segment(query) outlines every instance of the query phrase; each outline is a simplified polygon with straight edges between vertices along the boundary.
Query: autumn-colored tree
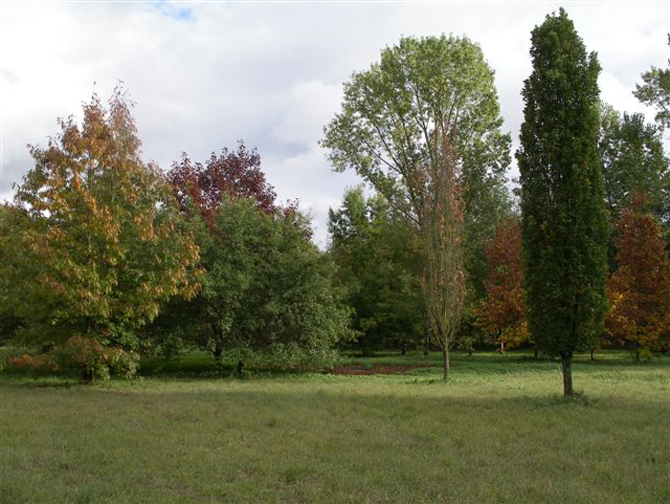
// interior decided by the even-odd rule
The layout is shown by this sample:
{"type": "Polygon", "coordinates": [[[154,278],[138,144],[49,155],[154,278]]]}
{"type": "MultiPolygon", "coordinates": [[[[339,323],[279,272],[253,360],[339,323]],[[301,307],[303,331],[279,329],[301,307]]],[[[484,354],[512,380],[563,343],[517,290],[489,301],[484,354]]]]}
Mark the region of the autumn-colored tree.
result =
{"type": "Polygon", "coordinates": [[[243,142],[239,142],[237,151],[231,151],[224,147],[218,156],[214,152],[204,164],[199,162],[193,163],[186,154],[183,154],[181,160],[175,163],[166,176],[183,211],[190,203],[199,209],[203,217],[211,223],[224,198],[238,199],[243,198],[253,198],[257,205],[267,213],[274,212],[276,195],[272,186],[268,184],[261,169],[261,159],[256,150],[248,150],[243,142]]]}
{"type": "Polygon", "coordinates": [[[459,182],[459,165],[454,132],[450,131],[448,125],[438,125],[435,132],[436,156],[423,169],[413,171],[408,180],[408,188],[421,203],[417,210],[418,228],[423,247],[424,272],[422,285],[427,316],[427,320],[433,339],[442,351],[443,359],[443,380],[448,383],[450,376],[449,353],[455,342],[455,338],[460,322],[466,291],[463,248],[464,222],[462,188],[459,182]]]}
{"type": "Polygon", "coordinates": [[[57,342],[75,334],[97,338],[102,342],[133,347],[137,342],[135,329],[156,316],[161,302],[175,294],[191,295],[198,287],[194,279],[199,250],[186,230],[175,200],[158,167],[141,161],[140,145],[131,111],[132,105],[123,90],[117,86],[106,108],[96,94],[83,108],[83,122],[79,126],[72,117],[59,121],[61,132],[49,140],[47,147],[30,146],[35,165],[26,175],[16,194],[15,204],[26,217],[10,230],[14,248],[8,263],[15,265],[12,272],[16,313],[31,321],[33,336],[57,342]]]}
{"type": "Polygon", "coordinates": [[[467,38],[442,35],[438,37],[402,37],[397,45],[383,49],[380,60],[364,71],[355,73],[344,86],[344,97],[341,110],[326,127],[322,145],[329,150],[329,158],[337,171],[354,170],[389,201],[395,210],[413,222],[423,235],[427,277],[424,292],[427,317],[440,316],[433,321],[441,328],[433,332],[444,353],[445,379],[448,375],[448,348],[455,344],[453,332],[460,321],[463,306],[464,276],[461,267],[470,269],[470,280],[481,277],[483,243],[492,231],[491,216],[504,208],[505,175],[509,166],[510,136],[501,132],[502,121],[492,70],[486,62],[480,47],[467,38]],[[432,192],[431,170],[446,168],[445,159],[454,159],[457,173],[453,186],[456,208],[447,204],[422,223],[420,214],[427,210],[425,195],[432,192]],[[450,154],[441,159],[445,133],[449,136],[450,154]]]}
{"type": "Polygon", "coordinates": [[[496,335],[496,340],[500,345],[501,353],[507,348],[518,346],[528,341],[528,330],[525,318],[525,309],[521,263],[521,232],[518,219],[510,218],[499,223],[494,238],[487,246],[488,267],[489,275],[486,285],[487,297],[481,304],[478,311],[477,323],[486,330],[496,335]]]}
{"type": "Polygon", "coordinates": [[[617,225],[619,233],[617,262],[619,267],[608,281],[609,309],[606,319],[606,328],[609,336],[622,345],[630,349],[637,361],[641,354],[648,355],[655,350],[667,350],[670,343],[670,262],[664,249],[659,222],[645,209],[646,197],[638,194],[633,199],[630,205],[623,213],[617,225]]]}

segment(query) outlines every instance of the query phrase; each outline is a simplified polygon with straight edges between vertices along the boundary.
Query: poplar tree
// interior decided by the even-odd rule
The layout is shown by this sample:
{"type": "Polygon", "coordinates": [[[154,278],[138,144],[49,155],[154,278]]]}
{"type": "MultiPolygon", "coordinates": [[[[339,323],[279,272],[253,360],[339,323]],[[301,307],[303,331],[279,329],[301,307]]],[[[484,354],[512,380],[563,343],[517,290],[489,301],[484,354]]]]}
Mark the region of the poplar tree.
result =
{"type": "Polygon", "coordinates": [[[561,357],[565,397],[573,395],[571,364],[574,352],[587,349],[603,330],[603,319],[607,304],[605,291],[608,230],[601,170],[598,151],[598,115],[599,91],[597,81],[600,68],[595,52],[589,54],[564,9],[547,17],[544,23],[533,30],[531,53],[533,70],[523,87],[524,115],[517,158],[520,168],[524,283],[529,330],[540,351],[561,357]]]}

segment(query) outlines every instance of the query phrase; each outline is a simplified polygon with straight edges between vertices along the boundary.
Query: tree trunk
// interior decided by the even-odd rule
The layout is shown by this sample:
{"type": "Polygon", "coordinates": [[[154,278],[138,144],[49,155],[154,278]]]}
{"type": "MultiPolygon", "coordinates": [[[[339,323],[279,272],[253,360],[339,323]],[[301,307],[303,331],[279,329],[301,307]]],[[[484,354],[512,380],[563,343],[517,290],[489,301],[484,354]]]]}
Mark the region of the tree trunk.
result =
{"type": "Polygon", "coordinates": [[[221,374],[223,373],[223,358],[222,360],[223,354],[222,356],[223,349],[221,345],[217,343],[212,353],[214,357],[216,364],[218,373],[221,374]]]}
{"type": "Polygon", "coordinates": [[[564,396],[566,397],[572,397],[574,394],[572,378],[571,363],[572,355],[561,355],[562,363],[562,372],[563,376],[564,396]]]}
{"type": "Polygon", "coordinates": [[[426,335],[424,341],[423,353],[423,357],[427,357],[429,353],[429,348],[428,350],[429,342],[429,337],[430,336],[426,335]]]}
{"type": "Polygon", "coordinates": [[[445,383],[448,383],[450,378],[450,370],[449,353],[448,348],[445,347],[443,350],[443,379],[445,383]]]}
{"type": "Polygon", "coordinates": [[[595,361],[595,359],[594,354],[595,350],[593,347],[590,351],[590,359],[591,361],[595,361]]]}

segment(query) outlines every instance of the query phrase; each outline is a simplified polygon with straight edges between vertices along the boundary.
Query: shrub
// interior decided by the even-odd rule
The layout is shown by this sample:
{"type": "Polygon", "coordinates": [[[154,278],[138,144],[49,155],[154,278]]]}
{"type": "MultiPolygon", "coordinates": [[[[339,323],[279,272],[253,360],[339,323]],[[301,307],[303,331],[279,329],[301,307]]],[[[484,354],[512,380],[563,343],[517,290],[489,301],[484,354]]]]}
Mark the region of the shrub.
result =
{"type": "Polygon", "coordinates": [[[96,378],[108,381],[112,375],[127,378],[135,376],[139,367],[139,356],[136,352],[126,351],[120,348],[106,347],[94,338],[79,336],[73,336],[55,351],[58,360],[64,368],[72,368],[81,371],[83,380],[92,381],[96,378]]]}
{"type": "Polygon", "coordinates": [[[50,372],[54,372],[58,370],[58,366],[52,355],[48,354],[42,355],[36,355],[22,354],[21,356],[12,357],[7,359],[7,367],[13,370],[24,371],[30,374],[38,374],[50,372]]]}

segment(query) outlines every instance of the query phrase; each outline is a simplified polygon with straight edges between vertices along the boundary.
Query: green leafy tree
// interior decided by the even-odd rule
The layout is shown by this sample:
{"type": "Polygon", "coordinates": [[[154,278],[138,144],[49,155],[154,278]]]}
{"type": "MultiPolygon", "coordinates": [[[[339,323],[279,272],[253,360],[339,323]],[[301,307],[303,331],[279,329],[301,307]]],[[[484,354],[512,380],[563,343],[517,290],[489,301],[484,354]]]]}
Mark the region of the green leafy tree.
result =
{"type": "MultiPolygon", "coordinates": [[[[656,68],[652,66],[650,70],[642,74],[643,84],[637,84],[636,89],[633,93],[636,98],[646,105],[655,107],[657,111],[655,119],[661,128],[670,127],[670,67],[665,69],[656,68]]],[[[670,46],[670,33],[668,36],[668,43],[670,46]]]]}
{"type": "Polygon", "coordinates": [[[176,294],[191,296],[198,287],[195,281],[198,250],[191,235],[186,231],[175,200],[157,167],[145,164],[140,158],[140,145],[131,111],[132,106],[121,89],[116,88],[106,109],[96,95],[83,108],[83,122],[79,126],[72,117],[60,121],[61,133],[50,139],[47,147],[29,147],[35,163],[18,188],[15,203],[21,215],[9,232],[9,239],[14,244],[10,250],[11,299],[16,300],[15,313],[31,323],[26,335],[33,342],[45,340],[56,343],[74,335],[96,338],[101,342],[133,347],[138,343],[136,330],[157,315],[161,302],[176,294]]]}
{"type": "Polygon", "coordinates": [[[590,348],[595,338],[602,334],[605,308],[606,254],[608,235],[607,217],[598,149],[598,90],[597,80],[600,69],[595,53],[587,54],[584,45],[565,11],[561,9],[558,15],[547,15],[545,22],[533,30],[531,51],[533,70],[524,85],[524,122],[521,128],[521,145],[517,155],[520,169],[523,249],[523,272],[528,324],[531,336],[542,352],[561,356],[565,396],[573,395],[571,364],[573,352],[590,348]]]}
{"type": "MultiPolygon", "coordinates": [[[[412,37],[402,38],[398,45],[382,50],[381,60],[365,71],[356,73],[345,86],[342,109],[325,129],[325,137],[321,144],[330,150],[329,158],[337,171],[353,169],[386,198],[395,210],[419,226],[419,215],[425,209],[421,194],[416,192],[417,176],[438,165],[445,132],[454,137],[453,149],[458,155],[460,198],[464,204],[465,235],[470,241],[463,246],[466,264],[486,264],[484,243],[494,231],[495,224],[478,225],[481,219],[489,219],[491,193],[504,193],[505,176],[509,166],[510,137],[501,133],[502,120],[495,89],[493,72],[484,59],[481,49],[469,39],[443,36],[417,39],[412,37]]],[[[481,285],[487,275],[479,273],[481,285]]]]}
{"type": "Polygon", "coordinates": [[[356,332],[358,344],[364,354],[372,353],[376,349],[399,345],[404,350],[408,344],[417,344],[423,336],[423,307],[421,297],[421,257],[415,229],[404,219],[395,214],[385,198],[379,194],[366,198],[361,187],[346,191],[341,208],[329,211],[329,228],[331,239],[329,251],[338,268],[338,279],[346,287],[348,304],[353,308],[352,329],[356,332]]]}
{"type": "Polygon", "coordinates": [[[648,195],[648,207],[664,228],[666,236],[670,233],[670,161],[664,152],[662,133],[658,127],[645,123],[643,114],[620,114],[607,104],[601,104],[600,113],[600,126],[599,149],[602,163],[605,197],[611,218],[615,222],[621,215],[622,209],[629,205],[631,196],[640,191],[648,195]]]}
{"type": "Polygon", "coordinates": [[[269,354],[277,358],[283,358],[282,364],[291,364],[305,359],[311,362],[332,359],[335,344],[349,337],[349,309],[344,305],[340,291],[334,285],[335,265],[306,236],[310,233],[308,221],[294,210],[287,213],[278,208],[270,213],[258,207],[256,201],[250,198],[234,199],[224,196],[209,225],[196,211],[193,217],[199,224],[198,240],[201,250],[201,266],[205,271],[200,292],[194,299],[178,305],[184,317],[171,327],[211,352],[220,370],[225,351],[243,355],[248,352],[269,354]]]}

